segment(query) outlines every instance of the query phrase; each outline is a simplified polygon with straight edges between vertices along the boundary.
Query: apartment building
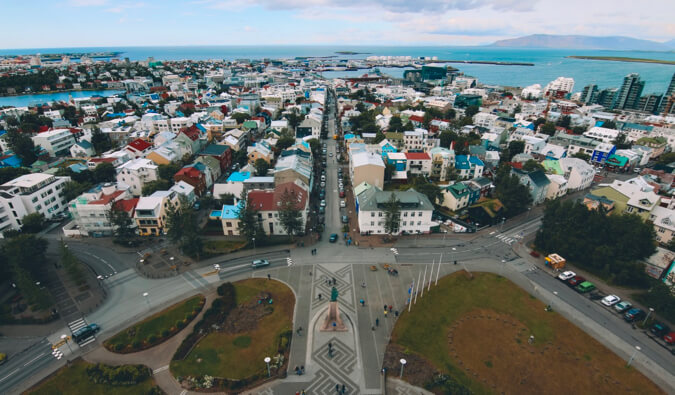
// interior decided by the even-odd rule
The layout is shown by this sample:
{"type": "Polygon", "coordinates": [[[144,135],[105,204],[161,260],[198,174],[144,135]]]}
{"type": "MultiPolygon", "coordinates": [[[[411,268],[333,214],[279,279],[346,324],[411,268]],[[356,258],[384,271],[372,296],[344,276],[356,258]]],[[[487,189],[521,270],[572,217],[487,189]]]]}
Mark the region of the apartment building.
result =
{"type": "Polygon", "coordinates": [[[36,146],[40,146],[48,152],[50,156],[54,157],[62,155],[68,155],[70,152],[70,147],[76,143],[75,139],[69,129],[55,129],[41,133],[31,138],[36,146]]]}
{"type": "Polygon", "coordinates": [[[130,193],[134,196],[140,196],[144,185],[150,181],[154,181],[158,179],[158,166],[148,159],[143,158],[139,158],[127,162],[117,167],[117,182],[129,186],[130,193]]]}

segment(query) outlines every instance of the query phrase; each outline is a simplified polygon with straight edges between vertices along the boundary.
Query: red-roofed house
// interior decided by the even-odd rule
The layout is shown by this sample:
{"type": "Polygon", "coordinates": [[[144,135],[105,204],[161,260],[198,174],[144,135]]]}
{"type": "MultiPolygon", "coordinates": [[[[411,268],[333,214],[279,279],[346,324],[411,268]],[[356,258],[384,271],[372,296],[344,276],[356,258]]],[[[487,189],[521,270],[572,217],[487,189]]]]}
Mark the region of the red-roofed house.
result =
{"type": "Polygon", "coordinates": [[[282,206],[283,200],[286,194],[295,202],[296,208],[300,210],[302,227],[302,231],[304,231],[308,216],[309,206],[309,199],[307,190],[301,186],[301,182],[290,182],[278,185],[272,191],[253,190],[249,192],[248,196],[255,209],[259,211],[259,219],[265,233],[269,235],[285,235],[287,234],[279,219],[279,211],[282,206]]]}
{"type": "Polygon", "coordinates": [[[152,144],[144,140],[140,139],[136,139],[128,144],[125,148],[126,151],[129,152],[131,157],[136,158],[142,158],[146,156],[152,149],[152,144]]]}
{"type": "Polygon", "coordinates": [[[175,182],[183,181],[192,186],[196,195],[201,196],[206,189],[207,185],[206,174],[204,170],[203,172],[204,165],[200,163],[185,166],[175,174],[173,178],[175,182]]]}
{"type": "Polygon", "coordinates": [[[415,127],[422,127],[424,123],[424,117],[415,115],[411,115],[408,119],[415,127]]]}
{"type": "Polygon", "coordinates": [[[432,166],[432,162],[431,158],[429,154],[425,152],[407,152],[405,154],[407,162],[407,171],[414,175],[430,175],[432,166]]]}

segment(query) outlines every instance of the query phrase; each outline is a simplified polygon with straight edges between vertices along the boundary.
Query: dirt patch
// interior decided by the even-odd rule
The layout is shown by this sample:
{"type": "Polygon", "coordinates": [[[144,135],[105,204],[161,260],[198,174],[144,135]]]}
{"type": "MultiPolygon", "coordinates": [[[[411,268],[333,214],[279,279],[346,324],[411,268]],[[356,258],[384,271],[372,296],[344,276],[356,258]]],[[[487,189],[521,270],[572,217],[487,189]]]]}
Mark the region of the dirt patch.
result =
{"type": "Polygon", "coordinates": [[[232,310],[219,330],[223,332],[233,334],[252,331],[256,329],[260,320],[264,317],[274,312],[274,304],[269,302],[274,299],[272,294],[265,292],[261,292],[251,301],[239,306],[232,310]]]}
{"type": "Polygon", "coordinates": [[[531,338],[531,333],[526,326],[509,315],[501,314],[488,310],[474,310],[464,315],[451,326],[448,335],[451,357],[468,376],[490,388],[506,393],[531,393],[568,394],[571,389],[570,378],[573,378],[573,388],[594,388],[594,393],[607,394],[632,392],[639,393],[642,389],[621,382],[621,377],[609,374],[598,361],[594,361],[575,344],[575,339],[562,339],[558,338],[555,345],[551,342],[539,343],[536,338],[531,338]]]}
{"type": "Polygon", "coordinates": [[[390,343],[386,350],[383,363],[383,367],[387,369],[389,375],[397,377],[400,373],[400,358],[406,359],[405,374],[405,380],[418,386],[423,387],[425,383],[430,382],[438,373],[434,366],[422,356],[410,352],[399,345],[390,343]]]}

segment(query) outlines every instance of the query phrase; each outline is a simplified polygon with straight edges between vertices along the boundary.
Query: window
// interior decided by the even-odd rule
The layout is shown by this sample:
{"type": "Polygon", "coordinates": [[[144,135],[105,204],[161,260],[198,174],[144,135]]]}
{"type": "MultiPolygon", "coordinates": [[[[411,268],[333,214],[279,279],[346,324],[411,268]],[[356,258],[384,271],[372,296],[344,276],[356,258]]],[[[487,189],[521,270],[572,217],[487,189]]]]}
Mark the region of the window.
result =
{"type": "Polygon", "coordinates": [[[408,212],[407,211],[403,213],[404,218],[405,217],[408,217],[408,212]]]}
{"type": "Polygon", "coordinates": [[[383,215],[383,213],[382,212],[378,212],[378,217],[382,217],[383,215]]]}
{"type": "Polygon", "coordinates": [[[421,221],[418,221],[417,224],[419,227],[421,225],[421,221]]]}
{"type": "Polygon", "coordinates": [[[411,217],[415,217],[415,212],[411,212],[411,217]]]}
{"type": "Polygon", "coordinates": [[[268,217],[269,219],[273,218],[273,214],[272,213],[268,213],[268,217]]]}
{"type": "Polygon", "coordinates": [[[370,225],[373,226],[375,225],[375,222],[373,221],[371,221],[370,225]]]}
{"type": "Polygon", "coordinates": [[[375,212],[371,212],[371,217],[375,217],[375,212]]]}
{"type": "Polygon", "coordinates": [[[226,226],[228,227],[232,227],[232,223],[230,222],[226,222],[226,226]]]}
{"type": "Polygon", "coordinates": [[[418,212],[418,216],[421,217],[423,216],[423,212],[418,212]]]}
{"type": "Polygon", "coordinates": [[[402,224],[402,226],[406,226],[407,225],[407,221],[403,221],[402,224]]]}

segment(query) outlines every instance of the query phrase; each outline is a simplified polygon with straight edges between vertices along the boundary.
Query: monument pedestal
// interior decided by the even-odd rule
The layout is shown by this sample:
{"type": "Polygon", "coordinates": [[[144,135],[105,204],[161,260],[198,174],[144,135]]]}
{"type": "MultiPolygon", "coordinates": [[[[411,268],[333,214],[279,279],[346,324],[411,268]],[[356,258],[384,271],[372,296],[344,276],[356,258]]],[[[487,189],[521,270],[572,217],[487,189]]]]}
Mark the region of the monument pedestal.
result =
{"type": "Polygon", "coordinates": [[[348,330],[347,328],[341,319],[337,301],[330,301],[327,313],[323,323],[320,328],[320,331],[325,332],[331,331],[334,332],[344,332],[348,330]]]}

